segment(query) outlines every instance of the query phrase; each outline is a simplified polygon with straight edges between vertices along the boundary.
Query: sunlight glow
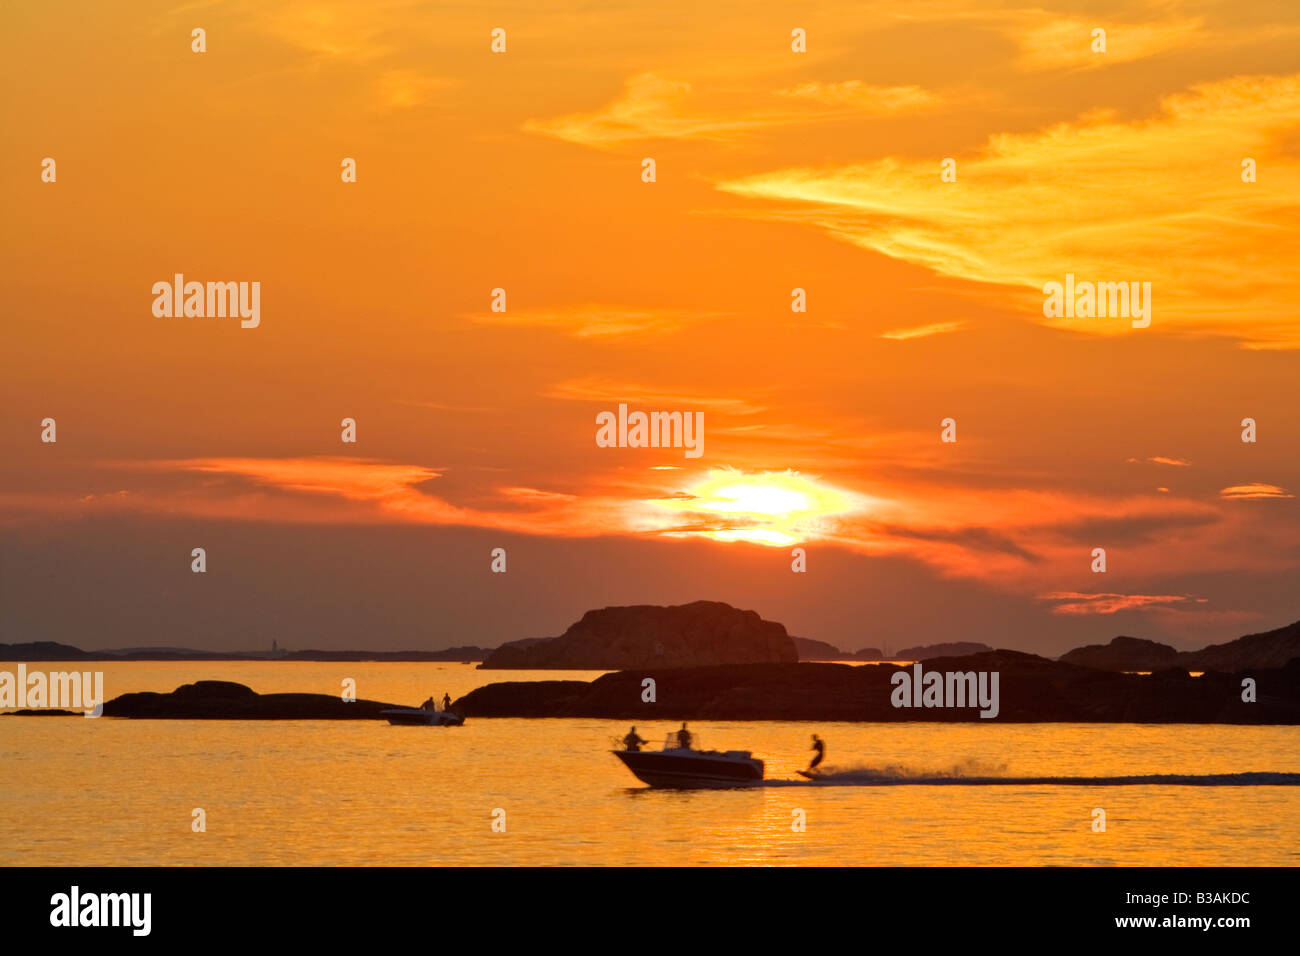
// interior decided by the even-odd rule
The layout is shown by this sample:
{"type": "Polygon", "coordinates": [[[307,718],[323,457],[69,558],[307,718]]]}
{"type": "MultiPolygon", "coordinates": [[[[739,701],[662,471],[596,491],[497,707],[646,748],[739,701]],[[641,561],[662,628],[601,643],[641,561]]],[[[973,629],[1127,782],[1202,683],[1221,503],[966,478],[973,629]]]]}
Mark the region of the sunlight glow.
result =
{"type": "Polygon", "coordinates": [[[688,488],[682,497],[656,501],[656,505],[688,520],[691,526],[665,529],[666,535],[705,537],[720,541],[738,541],[778,547],[825,534],[832,529],[836,517],[861,509],[864,500],[860,496],[831,487],[818,479],[790,471],[747,474],[726,469],[711,471],[688,488]]]}

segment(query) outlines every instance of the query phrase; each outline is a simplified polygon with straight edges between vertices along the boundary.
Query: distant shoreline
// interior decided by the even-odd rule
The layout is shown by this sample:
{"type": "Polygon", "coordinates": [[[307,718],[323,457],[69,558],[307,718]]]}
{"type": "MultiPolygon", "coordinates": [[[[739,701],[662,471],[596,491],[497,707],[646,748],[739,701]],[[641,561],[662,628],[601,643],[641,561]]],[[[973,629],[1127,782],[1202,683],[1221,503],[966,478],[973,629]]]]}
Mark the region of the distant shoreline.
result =
{"type": "Polygon", "coordinates": [[[212,652],[183,649],[132,649],[120,651],[85,651],[72,646],[50,642],[30,644],[0,644],[0,663],[62,662],[77,661],[102,663],[107,662],[203,662],[207,661],[310,662],[436,662],[481,663],[492,650],[479,647],[458,647],[434,651],[406,651],[320,650],[282,651],[277,653],[244,651],[212,652]]]}
{"type": "MultiPolygon", "coordinates": [[[[472,644],[435,650],[286,650],[273,642],[269,650],[207,651],[171,646],[124,647],[89,651],[55,641],[0,643],[0,662],[213,662],[246,661],[365,662],[469,662],[484,670],[605,671],[694,667],[725,664],[829,662],[895,664],[920,660],[965,657],[995,651],[985,644],[961,641],[906,647],[887,653],[873,647],[850,653],[823,642],[789,636],[782,625],[760,619],[754,611],[741,611],[719,602],[700,601],[675,607],[636,606],[592,610],[559,637],[513,640],[493,649],[472,644]]],[[[1300,654],[1300,620],[1286,626],[1189,651],[1145,639],[1118,635],[1107,644],[1083,645],[1048,661],[1117,673],[1154,673],[1167,670],[1232,673],[1283,668],[1300,654]]]]}
{"type": "MultiPolygon", "coordinates": [[[[623,720],[765,720],[879,722],[950,721],[1004,723],[1300,724],[1300,658],[1283,667],[1240,673],[1206,672],[1198,677],[1179,667],[1142,675],[1097,670],[1012,651],[996,651],[962,657],[942,658],[909,667],[812,663],[775,663],[616,671],[591,680],[510,680],[478,686],[453,703],[450,709],[465,718],[589,718],[623,720]],[[970,678],[971,698],[945,702],[938,690],[934,701],[919,693],[922,672],[940,676],[936,689],[970,678]],[[918,692],[899,696],[900,679],[914,678],[918,692]],[[662,703],[646,696],[646,687],[653,687],[662,703]],[[984,700],[986,676],[993,695],[984,700]]],[[[103,716],[184,719],[374,719],[394,705],[371,701],[348,702],[332,695],[297,693],[259,694],[243,684],[203,679],[168,693],[140,692],[125,694],[104,703],[103,716]]]]}
{"type": "Polygon", "coordinates": [[[613,672],[591,681],[557,680],[495,682],[474,689],[452,705],[467,718],[585,718],[627,720],[771,720],[875,722],[1077,723],[1300,724],[1300,657],[1281,668],[1258,668],[1246,673],[1207,672],[1193,677],[1186,669],[1172,668],[1144,675],[1100,670],[1006,650],[926,661],[922,670],[953,675],[997,674],[1000,678],[1000,700],[996,715],[986,721],[974,706],[897,703],[895,674],[913,672],[912,668],[801,662],[710,666],[674,669],[646,668],[613,672]],[[1247,682],[1259,688],[1258,703],[1243,692],[1247,682]],[[654,687],[659,704],[644,697],[646,686],[654,687]]]}

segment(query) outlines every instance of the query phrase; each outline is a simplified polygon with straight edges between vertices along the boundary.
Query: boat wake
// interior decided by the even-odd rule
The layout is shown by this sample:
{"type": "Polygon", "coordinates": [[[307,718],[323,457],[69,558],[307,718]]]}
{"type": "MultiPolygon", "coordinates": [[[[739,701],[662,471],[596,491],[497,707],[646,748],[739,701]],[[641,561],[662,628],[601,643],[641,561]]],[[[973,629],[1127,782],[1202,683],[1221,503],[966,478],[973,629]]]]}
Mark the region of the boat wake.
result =
{"type": "Polygon", "coordinates": [[[913,770],[903,767],[892,766],[883,768],[826,769],[814,779],[764,781],[764,785],[791,786],[930,786],[945,785],[970,786],[1300,786],[1300,773],[1284,772],[1252,772],[1209,774],[1155,774],[1116,776],[1006,776],[998,773],[974,772],[968,767],[956,767],[946,771],[913,770]]]}

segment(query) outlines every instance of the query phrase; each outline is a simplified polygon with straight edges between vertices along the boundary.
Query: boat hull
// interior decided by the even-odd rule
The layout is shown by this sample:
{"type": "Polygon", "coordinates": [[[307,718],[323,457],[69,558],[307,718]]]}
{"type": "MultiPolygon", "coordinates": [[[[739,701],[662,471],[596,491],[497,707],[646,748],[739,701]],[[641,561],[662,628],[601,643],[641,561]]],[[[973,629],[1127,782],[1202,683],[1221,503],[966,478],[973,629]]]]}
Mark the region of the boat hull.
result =
{"type": "Polygon", "coordinates": [[[764,762],[755,758],[730,757],[707,752],[691,751],[617,751],[611,751],[641,781],[653,787],[684,789],[742,787],[755,785],[763,780],[764,762]]]}
{"type": "Polygon", "coordinates": [[[464,718],[448,711],[426,711],[413,708],[409,709],[393,709],[381,711],[381,715],[385,717],[391,725],[414,726],[460,726],[463,722],[464,718]]]}

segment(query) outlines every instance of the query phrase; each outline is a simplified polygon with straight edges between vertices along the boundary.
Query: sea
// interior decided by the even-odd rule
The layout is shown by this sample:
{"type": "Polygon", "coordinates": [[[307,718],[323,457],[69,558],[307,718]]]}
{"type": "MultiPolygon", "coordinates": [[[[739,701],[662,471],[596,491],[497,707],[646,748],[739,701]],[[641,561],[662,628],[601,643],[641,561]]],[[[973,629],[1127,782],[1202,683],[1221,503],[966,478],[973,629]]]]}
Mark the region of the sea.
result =
{"type": "MultiPolygon", "coordinates": [[[[747,789],[675,791],[646,788],[609,752],[629,722],[591,719],[468,719],[462,727],[400,727],[377,721],[184,721],[40,716],[0,718],[0,866],[550,865],[1121,865],[1297,865],[1300,855],[1300,727],[1278,726],[893,722],[691,721],[701,748],[750,750],[766,762],[766,783],[747,789]],[[813,732],[826,741],[825,782],[803,780],[813,732]]],[[[350,678],[359,697],[410,705],[499,681],[594,679],[602,672],[485,671],[464,663],[330,663],[270,661],[100,662],[107,698],[134,691],[167,691],[200,679],[236,680],[260,692],[340,693],[350,678]]],[[[636,730],[656,747],[687,715],[664,702],[648,706],[636,730]]],[[[28,663],[28,670],[68,670],[70,662],[28,663]]]]}

